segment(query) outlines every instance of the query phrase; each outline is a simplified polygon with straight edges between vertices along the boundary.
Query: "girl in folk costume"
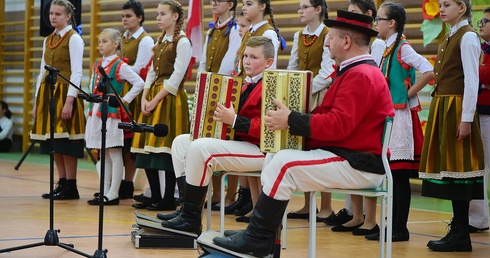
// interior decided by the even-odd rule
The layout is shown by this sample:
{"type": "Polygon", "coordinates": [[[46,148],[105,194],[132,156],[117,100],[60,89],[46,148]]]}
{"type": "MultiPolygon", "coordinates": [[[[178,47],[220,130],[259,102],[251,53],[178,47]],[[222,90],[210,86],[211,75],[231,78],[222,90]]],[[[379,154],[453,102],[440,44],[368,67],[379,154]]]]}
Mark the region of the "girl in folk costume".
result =
{"type": "MultiPolygon", "coordinates": [[[[298,11],[301,21],[307,24],[303,30],[299,31],[294,34],[294,39],[288,66],[287,70],[308,70],[312,71],[314,77],[311,90],[313,95],[310,102],[310,110],[312,110],[321,102],[326,91],[331,82],[335,64],[330,57],[330,51],[325,45],[329,29],[324,25],[323,21],[328,18],[327,7],[325,0],[301,0],[299,4],[298,11]]],[[[330,215],[334,216],[335,214],[332,209],[331,202],[331,193],[322,193],[322,201],[321,210],[317,215],[317,221],[322,221],[330,215]]],[[[309,208],[309,193],[304,193],[305,205],[298,211],[288,213],[288,218],[296,218],[307,219],[309,208]]]]}
{"type": "MultiPolygon", "coordinates": [[[[102,92],[98,91],[97,88],[102,78],[98,67],[102,66],[109,78],[111,84],[116,92],[108,88],[108,93],[121,94],[122,89],[125,81],[130,82],[132,86],[131,90],[122,97],[123,103],[130,103],[143,89],[144,82],[139,75],[132,70],[132,68],[121,60],[116,53],[120,46],[120,32],[114,29],[109,28],[103,30],[98,36],[99,50],[103,57],[95,62],[92,68],[92,75],[90,85],[93,94],[102,95],[102,92]]],[[[98,205],[101,200],[107,205],[115,205],[119,204],[119,189],[123,176],[123,162],[122,149],[124,142],[123,131],[118,129],[118,125],[126,115],[120,106],[119,108],[108,107],[105,159],[105,164],[100,164],[105,166],[104,192],[101,197],[101,193],[95,194],[95,199],[87,201],[91,205],[98,205]]],[[[89,114],[87,121],[85,138],[87,148],[97,149],[101,149],[101,129],[102,131],[101,106],[99,103],[90,103],[89,114]]]]}
{"type": "Polygon", "coordinates": [[[242,58],[248,39],[253,36],[264,36],[271,39],[276,50],[276,54],[274,58],[274,63],[269,69],[273,70],[277,68],[277,53],[279,49],[283,50],[287,47],[284,39],[280,36],[279,31],[275,23],[270,0],[244,0],[242,9],[244,17],[250,21],[251,25],[249,29],[242,38],[241,44],[237,54],[238,58],[232,75],[246,77],[246,76],[243,70],[242,58]],[[269,15],[272,25],[270,25],[265,16],[269,15]]]}
{"type": "MultiPolygon", "coordinates": [[[[240,11],[236,19],[237,19],[238,30],[240,37],[241,39],[249,29],[251,25],[251,21],[244,17],[243,11],[240,11]]],[[[236,58],[238,58],[237,56],[236,58]]],[[[236,60],[235,61],[236,63],[236,60]]]]}
{"type": "Polygon", "coordinates": [[[479,91],[477,104],[477,108],[479,115],[480,126],[483,143],[484,153],[485,174],[483,182],[484,188],[483,190],[484,196],[483,200],[474,200],[470,201],[469,216],[469,229],[470,233],[475,233],[481,231],[489,230],[489,213],[487,192],[488,180],[488,174],[490,170],[490,7],[488,7],[483,10],[483,18],[477,23],[480,30],[480,36],[484,41],[481,46],[483,54],[483,61],[479,68],[479,80],[481,85],[479,91]]]}
{"type": "MultiPolygon", "coordinates": [[[[123,26],[126,30],[122,36],[121,47],[123,60],[144,80],[145,80],[152,57],[152,49],[154,45],[154,41],[144,30],[142,26],[145,19],[144,9],[141,3],[131,0],[122,5],[122,20],[123,26]]],[[[133,180],[135,173],[134,156],[130,152],[133,136],[132,132],[125,130],[124,133],[125,138],[123,152],[125,174],[121,183],[119,199],[128,199],[132,198],[134,189],[133,180]]],[[[129,107],[133,117],[137,119],[139,115],[141,106],[141,94],[130,103],[129,107]]],[[[121,95],[124,95],[129,92],[132,86],[130,82],[126,80],[121,95]]]]}
{"type": "MultiPolygon", "coordinates": [[[[59,78],[55,86],[54,97],[56,101],[54,139],[50,139],[50,83],[44,80],[48,74],[45,65],[60,69],[59,73],[76,85],[81,85],[84,44],[82,38],[75,32],[74,6],[67,0],[55,0],[51,2],[49,17],[51,24],[56,30],[43,41],[43,56],[41,60],[40,73],[37,80],[33,112],[34,121],[32,130],[30,135],[32,140],[41,140],[41,153],[50,153],[50,141],[54,140],[54,156],[59,178],[58,185],[53,192],[54,199],[80,199],[76,184],[77,164],[77,159],[84,157],[84,145],[85,121],[83,102],[77,98],[78,90],[59,78]]],[[[42,194],[42,198],[50,198],[50,193],[42,194]]]]}
{"type": "MultiPolygon", "coordinates": [[[[212,12],[217,18],[215,22],[210,24],[210,28],[207,33],[203,48],[203,52],[198,70],[198,72],[211,72],[226,75],[231,75],[234,67],[234,63],[236,54],[241,42],[241,36],[239,35],[237,22],[235,17],[237,0],[226,1],[216,0],[211,0],[212,12]]],[[[213,179],[212,210],[219,210],[221,177],[216,175],[213,179]]],[[[237,178],[233,176],[228,179],[228,190],[225,199],[225,205],[229,205],[232,201],[237,187],[237,178]]],[[[185,187],[185,181],[178,177],[177,183],[179,187],[185,187]]],[[[183,201],[183,197],[179,198],[183,201]]]]}
{"type": "Polygon", "coordinates": [[[146,120],[147,125],[164,124],[168,125],[168,135],[164,137],[157,137],[152,134],[135,134],[131,151],[137,153],[136,160],[136,167],[145,169],[151,189],[151,198],[142,202],[134,204],[133,207],[140,208],[146,208],[150,210],[172,210],[176,208],[174,199],[175,181],[175,175],[170,153],[172,143],[174,138],[180,134],[189,133],[189,114],[187,102],[187,96],[184,89],[184,79],[192,53],[191,43],[182,30],[184,15],[181,4],[173,0],[164,0],[157,6],[157,23],[163,34],[159,38],[153,50],[153,63],[147,76],[141,104],[141,113],[138,119],[139,124],[146,120]],[[165,170],[165,192],[163,198],[160,189],[159,170],[165,170]]]}
{"type": "Polygon", "coordinates": [[[452,200],[453,216],[448,234],[440,240],[430,240],[426,246],[435,251],[471,251],[472,247],[469,232],[468,212],[470,199],[483,199],[483,177],[485,173],[484,168],[483,149],[476,107],[478,88],[478,76],[479,58],[481,50],[479,37],[470,24],[471,14],[471,5],[470,0],[439,0],[441,19],[452,27],[440,44],[434,69],[435,75],[435,81],[425,135],[420,165],[419,177],[423,179],[422,190],[422,195],[431,197],[452,200]]]}
{"type": "MultiPolygon", "coordinates": [[[[387,80],[395,110],[395,117],[390,142],[390,166],[392,171],[394,188],[393,205],[393,226],[392,241],[409,241],[409,232],[407,228],[407,222],[410,208],[411,192],[409,178],[417,175],[420,162],[420,157],[423,140],[423,135],[420,121],[417,113],[421,108],[416,94],[434,77],[433,69],[428,60],[414,51],[403,34],[406,21],[406,12],[400,4],[387,2],[381,5],[376,20],[376,27],[379,35],[386,40],[385,49],[381,65],[381,69],[387,80]],[[421,75],[416,79],[416,71],[421,75]]],[[[378,233],[367,237],[373,240],[378,238],[378,233]]],[[[370,205],[376,206],[375,201],[370,205]]]]}

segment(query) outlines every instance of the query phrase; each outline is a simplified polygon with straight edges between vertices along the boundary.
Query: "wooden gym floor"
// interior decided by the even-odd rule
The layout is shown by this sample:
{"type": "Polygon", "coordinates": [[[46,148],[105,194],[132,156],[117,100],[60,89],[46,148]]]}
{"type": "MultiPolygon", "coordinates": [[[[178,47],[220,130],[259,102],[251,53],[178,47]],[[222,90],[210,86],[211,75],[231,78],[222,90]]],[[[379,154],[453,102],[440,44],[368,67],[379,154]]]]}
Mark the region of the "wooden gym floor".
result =
{"type": "MultiPolygon", "coordinates": [[[[49,200],[42,199],[40,195],[49,190],[49,156],[30,154],[18,170],[13,169],[23,153],[0,154],[0,249],[41,242],[49,227],[49,200]]],[[[448,202],[429,198],[424,198],[415,192],[412,199],[412,207],[409,218],[410,242],[393,243],[393,257],[423,257],[440,258],[486,257],[490,257],[490,232],[472,234],[473,253],[439,253],[430,251],[426,246],[427,241],[439,239],[446,234],[446,224],[451,218],[451,210],[448,202]]],[[[95,166],[84,159],[79,165],[78,184],[81,200],[55,201],[55,210],[54,229],[60,229],[60,242],[74,244],[75,249],[93,256],[98,247],[98,206],[91,206],[86,203],[99,186],[95,166]]],[[[136,249],[130,239],[131,226],[135,220],[131,200],[124,200],[117,206],[105,206],[103,249],[108,249],[107,258],[125,257],[197,257],[199,253],[195,250],[165,249],[136,249]]],[[[368,241],[361,237],[353,236],[349,233],[334,233],[324,223],[319,223],[317,231],[317,257],[378,257],[378,242],[368,241]]],[[[306,220],[289,220],[287,226],[287,248],[281,252],[281,257],[307,257],[308,225],[306,220]]],[[[7,253],[0,253],[0,257],[22,257],[51,258],[56,257],[65,258],[82,256],[56,246],[41,246],[7,253]]],[[[226,215],[225,229],[243,229],[247,224],[234,222],[234,216],[226,215]]],[[[297,195],[292,198],[288,208],[289,211],[300,208],[303,203],[303,196],[297,195]]],[[[343,207],[343,196],[334,196],[334,208],[336,212],[343,207]]],[[[213,210],[212,229],[219,230],[219,214],[213,210]]],[[[145,214],[156,214],[145,210],[145,214]]]]}

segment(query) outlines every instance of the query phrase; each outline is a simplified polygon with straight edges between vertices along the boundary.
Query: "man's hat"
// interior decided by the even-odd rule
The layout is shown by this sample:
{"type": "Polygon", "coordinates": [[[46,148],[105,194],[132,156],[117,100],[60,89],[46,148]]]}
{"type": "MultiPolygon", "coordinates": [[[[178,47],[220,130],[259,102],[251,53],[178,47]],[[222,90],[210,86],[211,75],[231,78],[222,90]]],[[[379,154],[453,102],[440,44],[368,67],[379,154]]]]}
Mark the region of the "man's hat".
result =
{"type": "Polygon", "coordinates": [[[341,10],[337,10],[337,16],[335,20],[329,19],[325,20],[325,24],[329,27],[341,27],[350,29],[358,31],[366,34],[370,36],[370,37],[374,37],[378,35],[378,32],[370,28],[373,21],[373,18],[370,16],[341,10]]]}

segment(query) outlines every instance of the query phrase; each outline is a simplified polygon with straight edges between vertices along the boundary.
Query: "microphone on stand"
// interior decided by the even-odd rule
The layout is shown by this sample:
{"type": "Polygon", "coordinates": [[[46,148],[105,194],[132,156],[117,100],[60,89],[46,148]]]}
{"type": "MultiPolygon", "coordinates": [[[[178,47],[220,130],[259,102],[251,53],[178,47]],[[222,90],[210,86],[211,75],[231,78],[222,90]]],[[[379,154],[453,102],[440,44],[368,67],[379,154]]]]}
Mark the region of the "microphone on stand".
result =
{"type": "Polygon", "coordinates": [[[49,71],[55,72],[59,72],[60,70],[48,65],[45,65],[44,68],[49,71]]]}
{"type": "Polygon", "coordinates": [[[121,122],[117,125],[119,129],[126,129],[135,132],[140,133],[149,132],[153,133],[156,137],[163,137],[168,135],[168,126],[164,124],[156,124],[153,126],[147,125],[143,123],[141,124],[135,122],[130,113],[120,99],[120,97],[116,95],[111,95],[108,100],[109,106],[115,108],[122,106],[124,110],[128,116],[132,123],[121,122]]]}
{"type": "MultiPolygon", "coordinates": [[[[63,76],[63,75],[58,73],[60,70],[51,66],[45,64],[44,68],[49,71],[53,73],[56,73],[57,76],[59,76],[68,83],[75,88],[81,92],[79,93],[78,93],[77,97],[92,103],[98,103],[102,102],[102,96],[95,94],[91,93],[87,93],[84,91],[78,86],[73,83],[68,79],[63,76]]],[[[54,82],[56,82],[55,78],[50,78],[51,80],[55,80],[54,82]]]]}

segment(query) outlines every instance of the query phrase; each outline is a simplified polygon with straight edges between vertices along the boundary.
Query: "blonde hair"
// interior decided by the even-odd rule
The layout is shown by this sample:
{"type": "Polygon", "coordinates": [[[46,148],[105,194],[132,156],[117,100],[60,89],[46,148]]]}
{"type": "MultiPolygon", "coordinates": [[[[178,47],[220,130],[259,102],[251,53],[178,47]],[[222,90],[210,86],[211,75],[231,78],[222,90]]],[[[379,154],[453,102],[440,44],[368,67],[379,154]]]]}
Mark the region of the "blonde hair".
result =
{"type": "Polygon", "coordinates": [[[271,39],[267,37],[263,36],[253,36],[248,39],[246,43],[246,47],[258,47],[263,46],[263,52],[264,56],[266,59],[270,58],[274,58],[275,54],[275,50],[271,39]]]}
{"type": "Polygon", "coordinates": [[[453,0],[455,3],[460,4],[464,4],[466,8],[465,13],[464,11],[461,15],[460,13],[460,22],[463,18],[466,19],[467,19],[471,26],[472,22],[472,9],[471,0],[453,0]]]}
{"type": "Polygon", "coordinates": [[[119,43],[116,49],[116,50],[120,50],[121,48],[121,32],[113,28],[105,28],[100,32],[99,37],[102,35],[107,35],[111,41],[119,43]]]}

